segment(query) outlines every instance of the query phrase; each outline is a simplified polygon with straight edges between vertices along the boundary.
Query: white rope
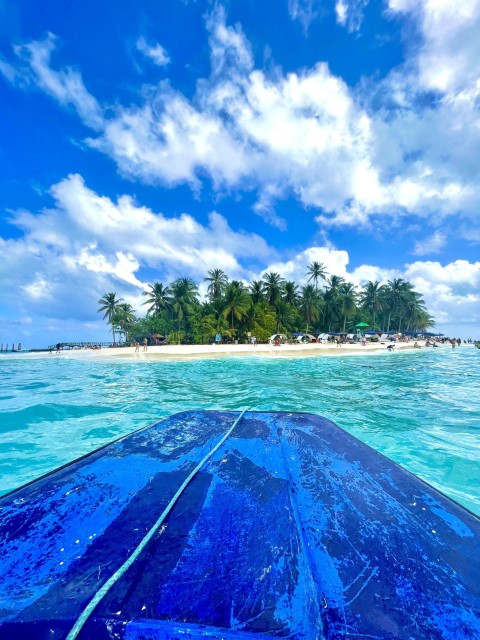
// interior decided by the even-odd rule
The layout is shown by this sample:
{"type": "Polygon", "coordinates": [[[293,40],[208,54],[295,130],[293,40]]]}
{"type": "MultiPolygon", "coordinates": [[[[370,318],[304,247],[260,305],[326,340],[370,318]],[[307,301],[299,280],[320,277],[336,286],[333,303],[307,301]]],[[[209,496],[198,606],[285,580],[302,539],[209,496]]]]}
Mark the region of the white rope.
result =
{"type": "Polygon", "coordinates": [[[125,562],[117,570],[104,584],[96,593],[80,615],[65,640],[75,640],[95,608],[113,586],[125,573],[134,562],[160,527],[187,486],[198,472],[208,460],[220,447],[230,435],[247,410],[243,410],[233,424],[217,444],[202,460],[189,475],[181,485],[160,516],[125,562]]]}

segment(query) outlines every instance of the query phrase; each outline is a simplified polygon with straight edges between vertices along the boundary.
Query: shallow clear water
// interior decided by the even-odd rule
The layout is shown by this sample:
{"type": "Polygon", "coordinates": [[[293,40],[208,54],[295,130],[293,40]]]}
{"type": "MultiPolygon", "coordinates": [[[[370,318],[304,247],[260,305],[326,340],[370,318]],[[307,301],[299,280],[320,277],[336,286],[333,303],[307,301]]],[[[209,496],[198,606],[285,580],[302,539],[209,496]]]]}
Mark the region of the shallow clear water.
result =
{"type": "Polygon", "coordinates": [[[184,361],[101,361],[97,359],[82,360],[54,355],[44,358],[0,357],[0,493],[6,492],[118,437],[173,413],[193,408],[279,410],[314,412],[326,417],[480,515],[480,351],[467,347],[445,349],[356,357],[326,357],[270,359],[255,357],[184,361]]]}

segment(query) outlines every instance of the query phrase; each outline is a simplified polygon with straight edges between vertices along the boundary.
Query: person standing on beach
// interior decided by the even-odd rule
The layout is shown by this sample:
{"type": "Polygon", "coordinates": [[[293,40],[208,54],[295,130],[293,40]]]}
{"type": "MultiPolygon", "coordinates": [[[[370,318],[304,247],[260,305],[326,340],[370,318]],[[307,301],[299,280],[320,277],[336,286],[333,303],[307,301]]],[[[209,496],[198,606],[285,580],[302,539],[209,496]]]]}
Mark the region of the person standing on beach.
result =
{"type": "Polygon", "coordinates": [[[136,341],[135,344],[135,353],[139,353],[139,346],[140,346],[138,341],[136,341]]]}
{"type": "Polygon", "coordinates": [[[148,339],[146,338],[144,338],[143,344],[144,346],[143,351],[145,352],[147,351],[148,343],[148,339]]]}

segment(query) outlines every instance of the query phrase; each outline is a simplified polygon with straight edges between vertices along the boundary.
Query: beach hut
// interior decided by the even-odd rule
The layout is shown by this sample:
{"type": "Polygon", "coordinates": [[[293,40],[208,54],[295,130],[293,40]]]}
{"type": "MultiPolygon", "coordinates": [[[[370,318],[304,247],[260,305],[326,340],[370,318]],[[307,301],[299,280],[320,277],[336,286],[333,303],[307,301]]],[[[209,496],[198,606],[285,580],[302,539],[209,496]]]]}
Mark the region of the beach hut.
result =
{"type": "Polygon", "coordinates": [[[317,342],[317,338],[313,335],[311,334],[303,334],[299,341],[304,342],[313,342],[313,343],[317,342]]]}

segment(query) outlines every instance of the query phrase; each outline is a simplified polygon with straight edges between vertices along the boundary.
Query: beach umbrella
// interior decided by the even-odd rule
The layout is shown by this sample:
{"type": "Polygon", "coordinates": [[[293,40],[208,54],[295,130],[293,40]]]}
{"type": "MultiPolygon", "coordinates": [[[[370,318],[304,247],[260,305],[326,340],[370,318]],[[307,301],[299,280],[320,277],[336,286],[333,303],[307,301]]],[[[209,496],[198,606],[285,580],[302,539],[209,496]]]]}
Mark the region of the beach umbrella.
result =
{"type": "Polygon", "coordinates": [[[354,326],[359,328],[363,327],[368,327],[370,326],[366,323],[362,322],[359,323],[354,326]]]}

